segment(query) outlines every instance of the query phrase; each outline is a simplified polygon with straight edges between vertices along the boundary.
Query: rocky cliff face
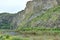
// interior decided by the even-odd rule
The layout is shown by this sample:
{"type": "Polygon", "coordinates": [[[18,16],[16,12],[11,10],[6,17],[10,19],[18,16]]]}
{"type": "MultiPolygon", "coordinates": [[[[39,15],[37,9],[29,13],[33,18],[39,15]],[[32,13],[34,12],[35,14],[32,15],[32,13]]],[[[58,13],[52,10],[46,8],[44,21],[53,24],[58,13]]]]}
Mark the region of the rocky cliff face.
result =
{"type": "MultiPolygon", "coordinates": [[[[57,0],[34,0],[27,2],[24,15],[24,19],[23,20],[20,24],[20,26],[23,26],[24,24],[24,26],[29,23],[28,27],[29,25],[32,26],[34,24],[30,25],[32,23],[31,21],[33,20],[31,19],[37,18],[35,17],[40,16],[46,12],[44,11],[46,11],[51,8],[58,6],[59,4],[57,0]],[[31,22],[31,23],[30,23],[30,22],[31,22]]],[[[37,19],[37,21],[38,21],[38,20],[37,19]]],[[[36,23],[36,25],[37,25],[37,24],[36,23]]]]}
{"type": "Polygon", "coordinates": [[[5,28],[8,29],[14,29],[20,27],[60,27],[59,24],[60,23],[59,18],[60,12],[59,14],[59,10],[60,6],[59,8],[60,2],[59,0],[33,0],[28,2],[27,1],[26,8],[25,9],[15,14],[1,14],[0,17],[0,28],[5,29],[5,28]]]}
{"type": "Polygon", "coordinates": [[[27,3],[25,11],[30,13],[31,12],[37,12],[41,10],[45,10],[55,6],[58,4],[56,0],[35,0],[31,1],[27,2],[27,3]]]}

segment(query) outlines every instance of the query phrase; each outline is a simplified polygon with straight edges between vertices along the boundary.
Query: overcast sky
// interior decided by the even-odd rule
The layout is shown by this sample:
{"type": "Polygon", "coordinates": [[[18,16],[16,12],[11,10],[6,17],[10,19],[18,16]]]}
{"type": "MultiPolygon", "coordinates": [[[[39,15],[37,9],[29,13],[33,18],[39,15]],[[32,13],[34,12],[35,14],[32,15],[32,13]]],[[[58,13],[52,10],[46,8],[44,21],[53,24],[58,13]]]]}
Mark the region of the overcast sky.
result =
{"type": "Polygon", "coordinates": [[[27,1],[30,1],[28,0],[0,0],[0,14],[2,12],[6,12],[13,13],[23,10],[26,6],[27,1]]]}

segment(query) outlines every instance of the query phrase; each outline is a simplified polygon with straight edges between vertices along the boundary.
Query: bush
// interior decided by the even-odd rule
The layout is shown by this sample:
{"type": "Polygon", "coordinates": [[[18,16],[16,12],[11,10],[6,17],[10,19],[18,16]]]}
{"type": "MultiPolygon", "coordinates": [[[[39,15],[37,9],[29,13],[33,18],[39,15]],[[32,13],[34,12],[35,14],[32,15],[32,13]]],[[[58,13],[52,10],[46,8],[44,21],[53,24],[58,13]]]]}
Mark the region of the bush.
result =
{"type": "Polygon", "coordinates": [[[10,36],[8,35],[6,35],[6,39],[9,39],[10,36]]]}

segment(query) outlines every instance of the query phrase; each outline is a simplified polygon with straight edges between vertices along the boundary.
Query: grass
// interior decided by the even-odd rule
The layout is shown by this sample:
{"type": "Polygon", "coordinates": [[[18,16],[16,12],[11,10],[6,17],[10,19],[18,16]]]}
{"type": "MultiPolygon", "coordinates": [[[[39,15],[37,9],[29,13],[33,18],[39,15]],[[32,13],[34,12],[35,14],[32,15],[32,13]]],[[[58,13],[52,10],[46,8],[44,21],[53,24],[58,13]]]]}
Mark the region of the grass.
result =
{"type": "MultiPolygon", "coordinates": [[[[60,29],[58,28],[45,28],[33,27],[22,27],[22,29],[21,27],[19,31],[15,30],[17,32],[21,34],[13,35],[9,35],[5,34],[7,35],[1,34],[0,35],[0,40],[60,40],[60,29]]],[[[1,29],[0,32],[2,32],[1,29]]],[[[3,31],[4,31],[4,30],[3,29],[3,31]]],[[[6,30],[5,29],[5,31],[6,31],[6,30]]]]}
{"type": "Polygon", "coordinates": [[[24,38],[20,36],[16,36],[4,35],[0,35],[0,40],[29,40],[29,39],[24,37],[24,38]]]}
{"type": "MultiPolygon", "coordinates": [[[[1,35],[0,33],[0,40],[60,40],[60,32],[48,32],[44,31],[46,32],[40,31],[39,30],[38,34],[28,34],[24,32],[22,35],[1,35]]],[[[31,33],[33,32],[28,31],[31,33]]]]}

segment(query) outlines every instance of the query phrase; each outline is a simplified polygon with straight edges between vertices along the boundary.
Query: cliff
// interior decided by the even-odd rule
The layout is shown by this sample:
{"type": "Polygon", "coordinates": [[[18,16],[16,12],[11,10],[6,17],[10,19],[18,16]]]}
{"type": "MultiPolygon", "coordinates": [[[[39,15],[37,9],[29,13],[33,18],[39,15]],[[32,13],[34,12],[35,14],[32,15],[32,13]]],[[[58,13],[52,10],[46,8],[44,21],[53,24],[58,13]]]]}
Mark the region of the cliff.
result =
{"type": "Polygon", "coordinates": [[[12,14],[4,13],[2,14],[1,12],[0,17],[0,28],[3,29],[14,29],[18,28],[19,29],[21,27],[43,27],[52,28],[56,28],[60,27],[60,17],[59,19],[60,15],[59,17],[60,13],[60,5],[59,7],[60,3],[60,0],[33,0],[28,2],[27,1],[26,8],[25,9],[21,11],[16,13],[17,14],[12,14]]]}

